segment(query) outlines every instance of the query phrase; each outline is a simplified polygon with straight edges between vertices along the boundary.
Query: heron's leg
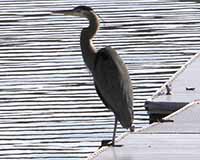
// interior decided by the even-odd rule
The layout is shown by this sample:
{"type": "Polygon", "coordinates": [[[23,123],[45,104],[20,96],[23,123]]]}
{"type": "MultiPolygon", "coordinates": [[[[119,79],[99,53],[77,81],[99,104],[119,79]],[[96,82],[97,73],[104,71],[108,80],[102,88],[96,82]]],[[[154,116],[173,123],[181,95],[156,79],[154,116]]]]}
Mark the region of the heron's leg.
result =
{"type": "Polygon", "coordinates": [[[112,142],[112,146],[115,146],[115,139],[116,135],[117,123],[117,119],[115,115],[115,121],[113,133],[112,142]]]}

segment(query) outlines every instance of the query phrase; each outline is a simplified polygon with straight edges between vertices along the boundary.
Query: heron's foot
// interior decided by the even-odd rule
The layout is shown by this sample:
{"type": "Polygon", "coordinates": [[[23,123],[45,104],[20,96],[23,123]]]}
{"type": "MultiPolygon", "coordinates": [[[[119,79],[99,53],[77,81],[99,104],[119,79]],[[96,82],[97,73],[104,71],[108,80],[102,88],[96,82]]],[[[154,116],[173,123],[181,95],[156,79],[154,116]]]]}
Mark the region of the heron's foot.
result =
{"type": "Polygon", "coordinates": [[[114,143],[114,145],[112,141],[113,140],[102,140],[101,142],[101,146],[99,148],[106,146],[118,147],[122,147],[124,145],[119,145],[114,143]]]}
{"type": "Polygon", "coordinates": [[[117,144],[113,144],[110,146],[115,147],[122,147],[124,145],[117,144]]]}
{"type": "Polygon", "coordinates": [[[130,132],[134,132],[135,130],[135,126],[131,126],[130,128],[130,132]]]}
{"type": "Polygon", "coordinates": [[[161,123],[170,122],[174,122],[174,120],[170,119],[160,119],[157,121],[161,123]]]}
{"type": "Polygon", "coordinates": [[[159,123],[170,122],[174,122],[174,120],[168,119],[161,119],[157,121],[161,122],[159,123]]]}
{"type": "Polygon", "coordinates": [[[112,140],[103,140],[102,139],[100,148],[106,146],[111,146],[112,144],[112,140]]]}

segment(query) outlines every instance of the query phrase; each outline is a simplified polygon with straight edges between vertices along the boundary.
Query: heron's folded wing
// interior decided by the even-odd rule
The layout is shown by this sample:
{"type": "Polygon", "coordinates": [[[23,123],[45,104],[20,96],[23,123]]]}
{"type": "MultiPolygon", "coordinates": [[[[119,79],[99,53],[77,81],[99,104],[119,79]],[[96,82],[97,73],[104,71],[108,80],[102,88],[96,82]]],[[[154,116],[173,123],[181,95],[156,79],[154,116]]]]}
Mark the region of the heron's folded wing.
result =
{"type": "Polygon", "coordinates": [[[129,128],[132,122],[133,115],[132,114],[132,87],[131,83],[126,66],[125,65],[114,49],[110,48],[111,47],[107,47],[100,50],[97,55],[94,72],[93,74],[96,87],[100,96],[102,100],[107,106],[109,108],[114,112],[117,117],[117,118],[121,123],[123,127],[128,128],[129,128]]]}

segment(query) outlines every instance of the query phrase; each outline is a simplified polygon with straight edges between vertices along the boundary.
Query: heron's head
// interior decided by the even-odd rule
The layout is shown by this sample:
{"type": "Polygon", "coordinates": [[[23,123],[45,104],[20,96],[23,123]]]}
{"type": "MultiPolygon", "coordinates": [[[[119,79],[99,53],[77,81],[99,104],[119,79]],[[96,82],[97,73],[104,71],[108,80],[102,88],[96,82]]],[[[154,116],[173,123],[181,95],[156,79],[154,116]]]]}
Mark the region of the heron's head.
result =
{"type": "Polygon", "coordinates": [[[61,14],[68,15],[76,16],[83,17],[88,17],[89,14],[94,13],[92,8],[91,8],[87,6],[79,6],[77,7],[73,8],[75,9],[69,10],[63,10],[53,11],[53,13],[61,14]]]}

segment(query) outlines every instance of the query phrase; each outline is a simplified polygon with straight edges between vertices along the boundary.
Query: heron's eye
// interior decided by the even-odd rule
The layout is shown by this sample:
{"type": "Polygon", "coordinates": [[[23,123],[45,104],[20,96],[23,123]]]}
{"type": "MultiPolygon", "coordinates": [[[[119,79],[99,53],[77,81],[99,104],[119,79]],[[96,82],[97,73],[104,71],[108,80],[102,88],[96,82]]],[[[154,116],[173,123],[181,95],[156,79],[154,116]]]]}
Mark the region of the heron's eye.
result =
{"type": "Polygon", "coordinates": [[[73,11],[80,12],[80,9],[76,9],[73,11]]]}
{"type": "Polygon", "coordinates": [[[77,7],[73,9],[75,12],[79,12],[80,13],[81,12],[81,8],[77,7]]]}

